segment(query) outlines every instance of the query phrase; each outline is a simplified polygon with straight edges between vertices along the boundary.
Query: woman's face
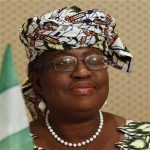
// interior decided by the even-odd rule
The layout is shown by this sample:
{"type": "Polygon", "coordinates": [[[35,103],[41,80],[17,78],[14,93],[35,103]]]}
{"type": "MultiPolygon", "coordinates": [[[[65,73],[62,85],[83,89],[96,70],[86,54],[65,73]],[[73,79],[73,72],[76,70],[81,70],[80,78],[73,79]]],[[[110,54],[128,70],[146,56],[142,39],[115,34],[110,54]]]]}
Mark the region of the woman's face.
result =
{"type": "Polygon", "coordinates": [[[100,109],[104,103],[108,95],[109,87],[109,82],[108,77],[107,68],[105,68],[101,70],[89,70],[84,62],[84,59],[81,60],[80,58],[84,58],[90,55],[96,54],[101,55],[102,55],[100,51],[98,49],[94,48],[80,48],[78,49],[77,49],[60,52],[47,53],[47,54],[44,58],[44,63],[47,67],[46,66],[44,70],[39,76],[40,92],[45,98],[48,105],[49,109],[54,111],[57,110],[68,113],[75,112],[91,111],[100,109]],[[48,65],[50,61],[51,60],[55,59],[61,56],[67,56],[65,55],[75,57],[79,60],[75,70],[66,72],[60,71],[56,71],[53,66],[54,65],[48,65]]]}

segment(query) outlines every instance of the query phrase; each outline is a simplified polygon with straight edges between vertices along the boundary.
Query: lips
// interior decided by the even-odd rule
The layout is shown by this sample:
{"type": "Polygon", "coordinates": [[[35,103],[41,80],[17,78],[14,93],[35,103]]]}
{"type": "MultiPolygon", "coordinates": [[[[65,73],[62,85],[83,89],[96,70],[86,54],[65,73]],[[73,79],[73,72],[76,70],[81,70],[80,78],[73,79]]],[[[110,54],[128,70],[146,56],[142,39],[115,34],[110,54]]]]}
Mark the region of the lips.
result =
{"type": "Polygon", "coordinates": [[[71,88],[70,88],[72,93],[78,95],[88,95],[93,94],[94,90],[95,92],[96,86],[93,82],[78,82],[80,83],[76,83],[71,86],[71,88]]]}

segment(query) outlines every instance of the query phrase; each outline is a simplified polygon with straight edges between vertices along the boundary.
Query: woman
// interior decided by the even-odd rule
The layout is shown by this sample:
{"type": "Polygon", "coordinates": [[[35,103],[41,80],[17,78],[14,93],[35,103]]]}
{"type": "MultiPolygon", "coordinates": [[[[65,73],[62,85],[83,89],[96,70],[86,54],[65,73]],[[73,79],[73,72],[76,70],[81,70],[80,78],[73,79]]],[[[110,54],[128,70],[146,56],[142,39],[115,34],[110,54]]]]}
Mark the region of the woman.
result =
{"type": "Polygon", "coordinates": [[[57,150],[77,149],[88,150],[116,150],[121,148],[125,150],[138,149],[146,149],[150,148],[150,124],[145,122],[136,122],[127,120],[122,117],[112,114],[100,111],[103,106],[106,102],[109,90],[109,81],[107,67],[109,65],[127,72],[131,71],[132,56],[125,46],[122,44],[121,40],[114,30],[116,25],[114,19],[104,12],[96,9],[84,11],[77,7],[68,7],[59,9],[43,15],[44,16],[31,18],[22,26],[21,31],[20,38],[22,42],[26,47],[27,55],[29,59],[28,73],[29,79],[23,84],[23,90],[27,105],[34,119],[30,126],[35,145],[34,149],[57,150]]]}

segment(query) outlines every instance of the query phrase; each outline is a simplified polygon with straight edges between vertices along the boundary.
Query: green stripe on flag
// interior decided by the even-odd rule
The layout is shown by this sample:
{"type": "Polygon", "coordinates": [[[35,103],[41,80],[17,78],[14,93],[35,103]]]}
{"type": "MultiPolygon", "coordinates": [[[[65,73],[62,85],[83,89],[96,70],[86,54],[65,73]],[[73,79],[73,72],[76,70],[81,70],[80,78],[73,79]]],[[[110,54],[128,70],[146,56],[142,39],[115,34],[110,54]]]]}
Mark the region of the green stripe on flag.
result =
{"type": "Polygon", "coordinates": [[[6,90],[10,88],[19,84],[17,74],[16,76],[15,68],[12,56],[12,46],[13,45],[9,44],[8,45],[5,52],[2,64],[1,72],[0,77],[0,93],[1,93],[6,90]],[[11,74],[11,79],[10,77],[11,74]]]}
{"type": "Polygon", "coordinates": [[[12,56],[12,46],[9,44],[6,49],[3,60],[2,65],[2,67],[0,75],[0,150],[33,150],[32,138],[31,138],[29,134],[30,132],[28,126],[29,128],[29,123],[28,123],[24,100],[22,94],[14,64],[12,56]]]}
{"type": "Polygon", "coordinates": [[[31,137],[30,139],[29,133],[29,129],[27,128],[23,130],[18,132],[18,133],[13,134],[9,136],[1,141],[0,142],[0,150],[31,150],[32,144],[31,137]]]}

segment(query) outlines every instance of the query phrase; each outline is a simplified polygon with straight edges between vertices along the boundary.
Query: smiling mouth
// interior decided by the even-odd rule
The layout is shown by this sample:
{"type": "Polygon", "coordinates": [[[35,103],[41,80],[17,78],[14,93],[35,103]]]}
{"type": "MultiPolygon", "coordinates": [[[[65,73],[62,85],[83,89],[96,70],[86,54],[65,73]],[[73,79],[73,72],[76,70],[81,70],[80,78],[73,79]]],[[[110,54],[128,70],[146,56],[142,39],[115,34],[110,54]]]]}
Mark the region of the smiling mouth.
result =
{"type": "Polygon", "coordinates": [[[94,87],[77,87],[79,88],[75,88],[71,90],[74,94],[79,95],[87,95],[94,94],[92,93],[96,90],[95,89],[94,87]]]}
{"type": "Polygon", "coordinates": [[[74,87],[71,88],[71,92],[76,95],[88,95],[93,94],[96,88],[96,86],[92,83],[78,83],[72,86],[74,87]]]}

